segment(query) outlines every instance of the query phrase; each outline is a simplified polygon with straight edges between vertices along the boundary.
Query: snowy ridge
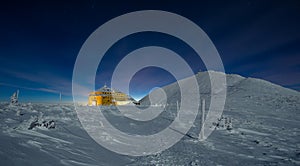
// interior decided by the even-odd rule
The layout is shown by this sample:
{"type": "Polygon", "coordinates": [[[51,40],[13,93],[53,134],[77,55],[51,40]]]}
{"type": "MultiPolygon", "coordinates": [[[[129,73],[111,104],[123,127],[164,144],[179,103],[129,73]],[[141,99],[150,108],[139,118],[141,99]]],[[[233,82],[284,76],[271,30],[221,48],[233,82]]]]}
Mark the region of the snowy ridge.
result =
{"type": "MultiPolygon", "coordinates": [[[[139,157],[134,157],[119,155],[100,146],[84,131],[77,117],[73,104],[42,104],[20,103],[14,107],[5,102],[0,103],[0,165],[128,165],[300,165],[300,144],[299,140],[300,130],[299,117],[300,101],[300,93],[259,79],[247,78],[238,75],[230,74],[226,75],[227,83],[227,95],[225,107],[223,114],[223,119],[228,118],[232,120],[232,130],[219,128],[213,132],[207,140],[201,143],[197,139],[199,134],[201,118],[199,114],[188,134],[184,136],[182,140],[169,149],[154,155],[139,157]],[[49,129],[42,127],[38,127],[28,130],[29,126],[36,117],[42,121],[55,121],[55,129],[49,129]]],[[[122,116],[115,107],[102,107],[101,109],[111,123],[118,129],[124,132],[143,135],[154,134],[167,127],[174,119],[176,115],[176,102],[180,100],[180,92],[177,82],[163,88],[168,98],[166,110],[156,118],[148,122],[134,121],[122,116]]],[[[206,98],[206,108],[208,109],[210,101],[210,84],[208,72],[199,72],[196,76],[200,89],[201,98],[206,98]]],[[[140,101],[145,105],[149,104],[147,96],[140,101]]],[[[89,111],[90,107],[79,106],[79,108],[89,111]]],[[[109,133],[105,133],[108,141],[114,142],[109,138],[109,133]]],[[[210,72],[214,74],[224,74],[217,72],[210,72]]],[[[183,80],[188,82],[189,78],[183,80]]]]}
{"type": "MultiPolygon", "coordinates": [[[[191,146],[192,151],[198,151],[194,158],[196,158],[198,162],[190,162],[200,164],[211,164],[234,165],[238,164],[249,165],[257,164],[266,165],[270,164],[281,165],[295,165],[300,164],[300,160],[296,158],[300,156],[300,143],[297,137],[300,133],[300,101],[300,93],[296,91],[289,89],[280,86],[264,80],[253,78],[247,78],[234,74],[226,74],[227,88],[227,97],[223,117],[228,117],[232,118],[233,130],[229,132],[218,130],[215,131],[204,144],[205,147],[200,146],[203,150],[196,150],[191,146]],[[200,153],[206,156],[201,158],[200,153]],[[218,158],[216,154],[220,155],[218,158]]],[[[206,110],[209,108],[210,96],[210,83],[208,74],[224,74],[219,72],[213,72],[209,71],[196,74],[199,86],[199,92],[203,98],[207,101],[206,110]]],[[[180,100],[180,90],[176,82],[163,88],[168,95],[172,97],[168,101],[170,110],[174,109],[175,102],[180,100]]],[[[194,123],[195,127],[190,130],[189,135],[197,137],[200,129],[200,122],[201,116],[198,115],[198,121],[194,123]]],[[[162,154],[165,158],[175,155],[171,150],[162,154]]],[[[147,96],[140,101],[146,105],[150,103],[147,96]]],[[[186,148],[184,144],[179,143],[175,149],[186,148]]],[[[168,163],[156,159],[156,163],[168,163]]],[[[182,157],[176,162],[181,162],[182,157]]],[[[193,158],[190,156],[185,158],[193,158]]]]}

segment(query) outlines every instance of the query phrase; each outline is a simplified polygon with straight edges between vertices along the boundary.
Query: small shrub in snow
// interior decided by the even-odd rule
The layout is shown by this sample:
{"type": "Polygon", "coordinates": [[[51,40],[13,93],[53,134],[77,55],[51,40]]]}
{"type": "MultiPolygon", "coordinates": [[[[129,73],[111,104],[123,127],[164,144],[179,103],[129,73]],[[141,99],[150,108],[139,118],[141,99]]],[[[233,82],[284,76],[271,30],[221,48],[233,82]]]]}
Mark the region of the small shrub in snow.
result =
{"type": "Polygon", "coordinates": [[[54,129],[55,128],[55,124],[54,120],[49,120],[51,121],[43,121],[41,125],[41,126],[45,127],[49,129],[54,129]]]}
{"type": "Polygon", "coordinates": [[[30,130],[37,126],[39,126],[38,120],[37,116],[33,121],[33,123],[32,121],[28,129],[30,130]]]}
{"type": "Polygon", "coordinates": [[[216,129],[220,129],[227,130],[231,131],[233,129],[232,122],[232,118],[228,117],[221,116],[223,117],[219,118],[217,122],[213,122],[212,125],[217,127],[216,128],[216,129]]]}
{"type": "Polygon", "coordinates": [[[47,120],[45,120],[40,123],[37,117],[36,117],[30,125],[28,129],[30,130],[36,127],[44,127],[48,129],[53,129],[55,128],[55,124],[54,120],[45,121],[47,120]]]}

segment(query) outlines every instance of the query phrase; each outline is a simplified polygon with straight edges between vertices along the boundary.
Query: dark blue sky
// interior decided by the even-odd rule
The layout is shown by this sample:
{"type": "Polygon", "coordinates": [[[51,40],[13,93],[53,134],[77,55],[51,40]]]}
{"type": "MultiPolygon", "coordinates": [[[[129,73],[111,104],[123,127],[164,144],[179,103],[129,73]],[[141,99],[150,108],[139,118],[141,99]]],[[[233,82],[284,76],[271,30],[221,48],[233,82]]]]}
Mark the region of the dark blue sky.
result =
{"type": "MultiPolygon", "coordinates": [[[[163,10],[176,13],[185,17],[199,25],[207,34],[216,46],[223,61],[226,73],[235,73],[244,76],[261,78],[292,89],[300,91],[300,5],[300,1],[212,1],[208,2],[190,1],[143,1],[115,2],[106,3],[95,1],[21,1],[1,2],[0,9],[0,18],[1,22],[0,31],[0,100],[7,100],[16,89],[21,89],[20,101],[58,101],[58,93],[63,92],[65,101],[71,101],[71,86],[73,67],[78,53],[82,45],[91,33],[104,23],[115,17],[129,12],[141,10],[163,10]]],[[[117,63],[128,53],[140,47],[154,45],[165,47],[171,49],[182,56],[192,67],[195,72],[205,69],[200,60],[189,46],[173,37],[164,34],[148,32],[131,35],[115,43],[107,53],[100,65],[102,69],[98,71],[96,80],[97,88],[110,81],[111,73],[117,63]]],[[[130,83],[131,96],[138,97],[145,95],[152,87],[165,85],[174,81],[173,77],[167,72],[157,68],[147,68],[137,73],[130,83]]]]}

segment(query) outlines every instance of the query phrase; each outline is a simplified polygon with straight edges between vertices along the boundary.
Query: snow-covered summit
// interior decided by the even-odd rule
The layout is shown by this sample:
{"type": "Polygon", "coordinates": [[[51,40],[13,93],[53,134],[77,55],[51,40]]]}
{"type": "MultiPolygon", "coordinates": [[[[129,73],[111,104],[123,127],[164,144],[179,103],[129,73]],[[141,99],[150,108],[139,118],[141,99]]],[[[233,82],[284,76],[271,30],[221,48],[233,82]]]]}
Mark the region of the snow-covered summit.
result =
{"type": "MultiPolygon", "coordinates": [[[[230,122],[230,130],[219,128],[212,133],[205,141],[199,142],[197,138],[200,131],[201,118],[200,113],[188,133],[177,143],[172,147],[158,154],[140,157],[131,157],[114,153],[97,144],[86,132],[79,121],[73,104],[52,104],[20,103],[15,106],[11,106],[7,103],[0,103],[0,165],[300,165],[300,147],[299,137],[300,133],[300,93],[259,79],[247,78],[232,74],[226,74],[227,90],[226,101],[222,118],[215,124],[221,126],[225,124],[227,118],[230,122]],[[29,130],[31,125],[37,118],[40,125],[44,122],[55,122],[55,128],[49,128],[36,126],[29,130]]],[[[166,128],[174,119],[177,100],[180,104],[180,90],[177,82],[161,88],[166,92],[168,106],[160,115],[153,120],[143,122],[131,120],[118,112],[115,107],[106,107],[100,108],[115,128],[127,133],[145,135],[154,134],[166,128]]],[[[225,74],[218,72],[201,72],[195,75],[199,86],[200,97],[206,100],[206,111],[209,107],[211,95],[209,74],[225,74]]],[[[141,104],[149,105],[149,96],[141,99],[141,104]]],[[[109,138],[109,133],[104,134],[108,142],[114,143],[115,140],[109,138]]],[[[77,106],[85,111],[90,111],[91,107],[77,106]]],[[[190,78],[186,78],[182,85],[187,85],[190,78]]]]}
{"type": "MultiPolygon", "coordinates": [[[[239,98],[244,95],[249,96],[267,96],[276,98],[276,95],[280,94],[284,95],[293,96],[299,96],[299,92],[275,84],[261,79],[253,78],[248,78],[235,74],[226,74],[227,93],[229,97],[230,96],[234,95],[233,97],[239,98]]],[[[199,88],[199,93],[204,97],[208,95],[210,96],[211,90],[211,84],[209,75],[215,76],[222,75],[226,75],[222,72],[212,71],[206,71],[204,72],[198,72],[195,76],[198,82],[199,88]]],[[[178,83],[176,82],[171,84],[163,87],[168,96],[171,96],[173,102],[180,99],[180,91],[178,83]]],[[[148,96],[141,99],[141,103],[145,103],[149,104],[148,101],[148,96]]],[[[187,80],[192,77],[188,77],[187,80]]]]}

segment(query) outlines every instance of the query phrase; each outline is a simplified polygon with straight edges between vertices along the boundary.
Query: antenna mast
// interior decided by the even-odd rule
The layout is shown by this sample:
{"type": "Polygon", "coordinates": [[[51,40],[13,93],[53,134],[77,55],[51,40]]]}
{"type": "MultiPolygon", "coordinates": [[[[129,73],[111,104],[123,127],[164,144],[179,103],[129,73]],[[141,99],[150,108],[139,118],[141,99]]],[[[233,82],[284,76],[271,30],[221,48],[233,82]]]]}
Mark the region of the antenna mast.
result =
{"type": "Polygon", "coordinates": [[[60,91],[60,104],[62,100],[62,95],[60,91]]]}

